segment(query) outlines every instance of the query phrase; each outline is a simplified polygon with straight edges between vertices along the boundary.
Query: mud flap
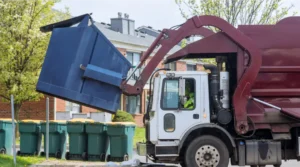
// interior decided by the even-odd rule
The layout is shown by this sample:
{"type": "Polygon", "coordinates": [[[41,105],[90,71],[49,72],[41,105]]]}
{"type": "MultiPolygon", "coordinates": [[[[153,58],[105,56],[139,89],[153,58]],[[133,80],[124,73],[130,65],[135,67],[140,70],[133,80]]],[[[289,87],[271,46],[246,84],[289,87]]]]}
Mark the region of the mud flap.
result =
{"type": "Polygon", "coordinates": [[[116,112],[120,105],[120,99],[122,91],[120,88],[121,83],[127,76],[128,71],[131,67],[130,63],[99,30],[93,23],[93,21],[90,15],[87,14],[67,20],[42,27],[41,26],[41,31],[45,32],[52,31],[52,33],[48,48],[44,62],[37,85],[36,89],[40,92],[84,105],[92,107],[112,113],[116,112]]]}

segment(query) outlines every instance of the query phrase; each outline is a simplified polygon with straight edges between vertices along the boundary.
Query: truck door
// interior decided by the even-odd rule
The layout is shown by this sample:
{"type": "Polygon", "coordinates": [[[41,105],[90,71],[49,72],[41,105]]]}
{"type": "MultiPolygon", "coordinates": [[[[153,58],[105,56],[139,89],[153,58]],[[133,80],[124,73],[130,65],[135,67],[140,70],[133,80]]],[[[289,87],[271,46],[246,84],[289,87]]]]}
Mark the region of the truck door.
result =
{"type": "Polygon", "coordinates": [[[160,102],[158,122],[159,125],[158,128],[159,133],[158,138],[161,139],[165,139],[176,140],[181,138],[188,129],[196,125],[201,123],[205,123],[209,122],[209,110],[205,111],[206,106],[204,102],[208,103],[208,100],[204,100],[206,96],[208,99],[208,90],[204,90],[205,82],[201,83],[201,75],[186,75],[182,77],[185,81],[185,102],[182,101],[179,95],[179,82],[180,82],[178,77],[172,78],[168,78],[166,77],[161,80],[161,89],[160,102]],[[204,95],[206,91],[207,95],[204,95]]]}

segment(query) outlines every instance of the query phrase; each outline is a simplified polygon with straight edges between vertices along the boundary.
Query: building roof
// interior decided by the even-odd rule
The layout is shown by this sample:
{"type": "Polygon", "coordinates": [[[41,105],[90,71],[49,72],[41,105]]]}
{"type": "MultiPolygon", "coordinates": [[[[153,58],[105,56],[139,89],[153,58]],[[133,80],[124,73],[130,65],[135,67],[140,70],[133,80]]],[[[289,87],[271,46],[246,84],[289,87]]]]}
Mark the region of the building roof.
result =
{"type": "MultiPolygon", "coordinates": [[[[146,34],[139,31],[135,31],[135,35],[122,34],[122,33],[114,31],[110,29],[110,25],[108,24],[96,22],[94,24],[109,40],[114,41],[131,44],[132,45],[134,45],[146,47],[148,48],[153,42],[156,38],[152,36],[146,34]]],[[[169,54],[172,54],[181,49],[181,47],[177,45],[176,45],[170,50],[169,54]]]]}

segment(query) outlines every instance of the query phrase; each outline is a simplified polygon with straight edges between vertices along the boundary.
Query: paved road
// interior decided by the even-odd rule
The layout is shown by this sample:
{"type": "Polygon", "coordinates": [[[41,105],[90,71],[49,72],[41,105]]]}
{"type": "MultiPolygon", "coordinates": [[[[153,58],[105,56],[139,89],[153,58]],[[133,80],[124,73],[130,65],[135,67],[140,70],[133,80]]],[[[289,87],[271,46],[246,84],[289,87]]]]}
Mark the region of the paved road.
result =
{"type": "MultiPolygon", "coordinates": [[[[283,160],[282,165],[281,167],[300,167],[300,162],[295,161],[293,160],[294,161],[290,161],[284,162],[283,160]]],[[[146,162],[146,158],[144,157],[138,156],[134,151],[134,155],[133,158],[138,159],[142,162],[146,162]]],[[[231,165],[228,167],[239,167],[237,166],[231,166],[231,165]]],[[[268,166],[266,167],[274,167],[270,165],[268,166]]],[[[180,167],[180,165],[176,165],[179,167],[180,167]]],[[[245,166],[248,167],[250,166],[245,166]]]]}

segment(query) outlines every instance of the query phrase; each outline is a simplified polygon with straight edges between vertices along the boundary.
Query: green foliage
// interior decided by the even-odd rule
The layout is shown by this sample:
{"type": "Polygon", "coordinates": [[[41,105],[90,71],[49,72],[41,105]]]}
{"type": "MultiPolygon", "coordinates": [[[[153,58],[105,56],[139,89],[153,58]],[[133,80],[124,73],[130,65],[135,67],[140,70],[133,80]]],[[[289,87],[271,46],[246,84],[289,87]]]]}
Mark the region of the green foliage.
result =
{"type": "Polygon", "coordinates": [[[181,42],[181,48],[184,48],[187,44],[187,40],[185,39],[184,38],[181,42]]]}
{"type": "MultiPolygon", "coordinates": [[[[39,163],[45,160],[45,158],[37,157],[21,157],[17,156],[17,163],[16,167],[22,167],[29,166],[33,164],[39,163]]],[[[12,167],[14,166],[13,162],[13,158],[12,156],[4,155],[0,155],[0,166],[3,167],[12,167]]]]}
{"type": "Polygon", "coordinates": [[[134,120],[131,114],[128,113],[124,111],[119,110],[114,116],[112,121],[115,122],[134,122],[134,120]]]}
{"type": "Polygon", "coordinates": [[[43,95],[35,91],[36,85],[50,37],[50,33],[42,33],[39,29],[40,27],[69,17],[70,16],[68,12],[57,11],[52,9],[55,3],[60,2],[57,0],[4,0],[0,2],[0,60],[0,96],[3,99],[10,100],[10,95],[14,95],[15,105],[16,110],[19,110],[23,102],[39,100],[43,95]]]}
{"type": "MultiPolygon", "coordinates": [[[[285,1],[281,0],[175,0],[176,4],[178,5],[182,15],[186,19],[192,16],[197,15],[212,15],[220,17],[224,19],[236,27],[239,24],[273,24],[288,15],[288,13],[294,6],[292,5],[285,7],[281,4],[285,1]]],[[[297,13],[295,12],[292,14],[294,15],[297,13]]]]}
{"type": "Polygon", "coordinates": [[[136,127],[135,129],[135,133],[133,143],[133,147],[136,148],[136,143],[141,142],[146,142],[145,133],[146,135],[145,130],[145,128],[140,127],[136,127]]]}

